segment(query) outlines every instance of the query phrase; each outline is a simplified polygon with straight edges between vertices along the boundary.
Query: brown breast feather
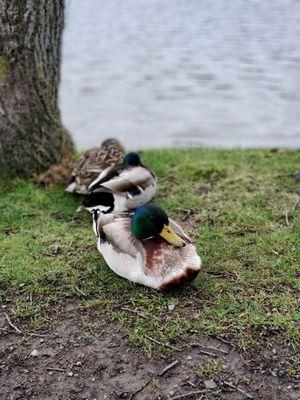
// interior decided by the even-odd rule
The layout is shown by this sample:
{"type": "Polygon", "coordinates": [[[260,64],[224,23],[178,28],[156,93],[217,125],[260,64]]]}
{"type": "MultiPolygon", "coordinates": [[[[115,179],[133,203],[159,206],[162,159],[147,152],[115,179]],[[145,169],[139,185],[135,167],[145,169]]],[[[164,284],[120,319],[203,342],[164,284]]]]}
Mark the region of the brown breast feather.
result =
{"type": "MultiPolygon", "coordinates": [[[[169,272],[178,270],[178,274],[168,281],[163,283],[160,287],[161,290],[174,290],[186,285],[195,279],[199,271],[188,266],[188,260],[183,255],[181,249],[176,248],[168,243],[163,239],[159,237],[160,238],[153,238],[142,242],[146,255],[146,259],[145,263],[146,271],[149,275],[161,275],[162,280],[169,272]]],[[[177,233],[182,239],[186,240],[186,236],[182,234],[182,230],[175,233],[177,233]]]]}

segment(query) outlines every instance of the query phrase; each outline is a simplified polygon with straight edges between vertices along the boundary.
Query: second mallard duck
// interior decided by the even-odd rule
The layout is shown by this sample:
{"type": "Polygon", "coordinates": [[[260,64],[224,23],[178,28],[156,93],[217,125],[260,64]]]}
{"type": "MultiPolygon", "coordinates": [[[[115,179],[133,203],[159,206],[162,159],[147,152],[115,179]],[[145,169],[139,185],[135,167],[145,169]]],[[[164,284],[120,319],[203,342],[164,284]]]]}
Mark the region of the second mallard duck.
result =
{"type": "Polygon", "coordinates": [[[79,161],[73,164],[72,171],[68,178],[66,189],[68,192],[86,195],[89,193],[88,187],[99,175],[104,170],[109,167],[120,163],[124,157],[125,151],[121,143],[116,139],[107,139],[102,143],[100,147],[93,148],[85,152],[81,157],[79,161]]]}
{"type": "Polygon", "coordinates": [[[156,193],[157,187],[157,181],[155,173],[142,164],[139,153],[129,153],[124,158],[122,164],[112,166],[106,169],[90,184],[89,189],[90,193],[84,201],[84,206],[90,213],[97,209],[103,213],[115,213],[122,212],[134,209],[149,202],[153,198],[156,193]]]}
{"type": "Polygon", "coordinates": [[[129,214],[103,214],[98,210],[93,211],[93,225],[94,231],[98,237],[98,249],[108,265],[115,273],[131,281],[160,290],[167,290],[177,288],[185,285],[192,281],[198,274],[201,266],[201,260],[191,240],[177,223],[168,218],[167,214],[160,208],[151,204],[138,208],[133,216],[129,214]]]}

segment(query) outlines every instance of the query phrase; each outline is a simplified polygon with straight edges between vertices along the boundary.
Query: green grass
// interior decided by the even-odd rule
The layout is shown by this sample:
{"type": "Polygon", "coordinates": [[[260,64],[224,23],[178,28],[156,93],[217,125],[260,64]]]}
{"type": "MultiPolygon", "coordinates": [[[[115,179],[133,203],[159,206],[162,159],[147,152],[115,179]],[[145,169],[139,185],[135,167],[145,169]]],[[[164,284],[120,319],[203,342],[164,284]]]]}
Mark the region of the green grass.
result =
{"type": "Polygon", "coordinates": [[[222,364],[221,360],[209,360],[199,367],[198,372],[199,376],[202,378],[206,379],[210,379],[214,377],[219,374],[222,370],[222,364]]]}
{"type": "Polygon", "coordinates": [[[193,239],[203,260],[203,270],[190,287],[172,294],[161,294],[122,279],[109,270],[95,249],[96,240],[91,228],[90,215],[75,212],[82,200],[67,193],[59,186],[46,190],[26,181],[18,179],[1,181],[0,222],[0,293],[2,302],[11,316],[24,320],[30,329],[41,327],[59,319],[59,314],[52,309],[58,304],[76,299],[83,314],[88,308],[130,328],[128,341],[142,345],[150,354],[156,346],[146,335],[166,343],[172,343],[178,338],[189,340],[196,332],[228,338],[242,348],[248,349],[267,338],[295,344],[299,338],[296,322],[300,320],[296,302],[299,281],[296,276],[299,271],[299,195],[299,179],[295,174],[300,168],[300,153],[296,151],[240,150],[229,151],[210,149],[170,149],[143,152],[143,161],[155,170],[159,179],[159,191],[155,201],[184,226],[193,239]],[[122,309],[123,307],[138,311],[142,316],[122,309]],[[170,303],[177,304],[173,311],[167,310],[170,303]]]}

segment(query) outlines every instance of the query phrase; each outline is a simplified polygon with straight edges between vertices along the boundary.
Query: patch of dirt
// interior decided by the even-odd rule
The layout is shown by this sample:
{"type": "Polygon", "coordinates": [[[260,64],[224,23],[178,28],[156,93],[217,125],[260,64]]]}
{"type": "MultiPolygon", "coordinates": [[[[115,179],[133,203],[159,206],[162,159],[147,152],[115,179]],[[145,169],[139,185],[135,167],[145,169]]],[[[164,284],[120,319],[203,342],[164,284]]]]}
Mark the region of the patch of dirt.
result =
{"type": "MultiPolygon", "coordinates": [[[[19,399],[60,400],[114,400],[119,399],[136,400],[199,399],[203,400],[218,399],[242,400],[248,398],[270,400],[294,400],[300,398],[299,381],[286,375],[281,369],[289,355],[288,351],[280,346],[268,347],[251,355],[239,353],[231,344],[215,339],[199,336],[195,344],[181,343],[175,344],[183,350],[174,352],[169,359],[159,357],[150,359],[138,348],[129,346],[126,342],[129,333],[104,317],[100,317],[94,310],[83,310],[71,303],[66,305],[60,315],[60,323],[42,336],[34,336],[19,334],[7,323],[5,313],[1,310],[0,329],[0,399],[13,400],[19,399]],[[200,378],[198,369],[213,360],[220,360],[223,370],[210,378],[200,378]]],[[[23,333],[25,327],[19,326],[23,333]]]]}

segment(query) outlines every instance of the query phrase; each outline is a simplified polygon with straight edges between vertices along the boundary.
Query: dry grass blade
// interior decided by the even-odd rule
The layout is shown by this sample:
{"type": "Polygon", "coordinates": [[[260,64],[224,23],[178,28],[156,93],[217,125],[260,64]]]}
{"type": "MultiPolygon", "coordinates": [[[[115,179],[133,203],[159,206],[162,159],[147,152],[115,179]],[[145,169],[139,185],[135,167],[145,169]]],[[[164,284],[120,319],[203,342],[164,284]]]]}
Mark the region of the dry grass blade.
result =
{"type": "Polygon", "coordinates": [[[22,334],[22,331],[16,326],[12,323],[8,315],[9,314],[4,313],[6,319],[8,323],[18,334],[22,334]]]}
{"type": "Polygon", "coordinates": [[[137,310],[128,308],[126,307],[121,307],[121,310],[136,314],[137,315],[143,318],[147,319],[148,317],[142,313],[137,310]]]}
{"type": "MultiPolygon", "coordinates": [[[[191,345],[195,347],[200,347],[205,348],[205,349],[214,351],[219,352],[223,354],[227,354],[230,352],[219,348],[218,348],[210,346],[209,347],[196,343],[192,343],[191,345]]],[[[209,353],[210,356],[213,353],[209,353]]]]}

